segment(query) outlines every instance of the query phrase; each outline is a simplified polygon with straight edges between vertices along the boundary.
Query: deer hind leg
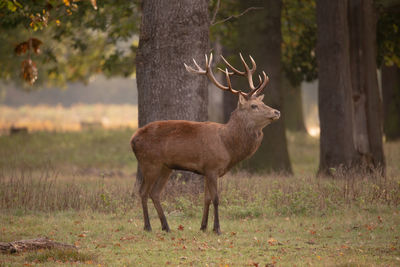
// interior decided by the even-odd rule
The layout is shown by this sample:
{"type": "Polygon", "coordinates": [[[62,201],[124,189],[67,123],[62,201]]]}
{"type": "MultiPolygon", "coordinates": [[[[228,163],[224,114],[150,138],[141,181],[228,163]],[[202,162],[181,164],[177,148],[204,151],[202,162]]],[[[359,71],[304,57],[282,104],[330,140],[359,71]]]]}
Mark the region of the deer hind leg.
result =
{"type": "Polygon", "coordinates": [[[160,202],[160,195],[168,180],[172,171],[172,170],[166,167],[163,167],[159,175],[157,180],[150,193],[150,196],[153,202],[161,222],[162,230],[167,232],[171,231],[168,224],[160,202]]]}
{"type": "Polygon", "coordinates": [[[214,175],[208,175],[204,178],[206,178],[211,200],[213,202],[214,210],[214,225],[213,230],[217,235],[221,234],[219,220],[219,214],[218,209],[219,201],[218,190],[217,179],[218,177],[214,175]]]}
{"type": "Polygon", "coordinates": [[[148,202],[149,194],[151,191],[158,178],[159,170],[153,166],[148,167],[146,166],[141,166],[141,170],[143,175],[143,180],[139,190],[139,192],[141,199],[143,212],[144,220],[144,230],[148,231],[152,231],[151,227],[148,210],[148,202]]]}
{"type": "Polygon", "coordinates": [[[202,219],[201,226],[200,230],[205,231],[207,228],[209,213],[209,207],[211,203],[212,199],[211,198],[210,192],[208,188],[208,184],[207,179],[204,179],[205,183],[204,191],[204,195],[205,193],[204,200],[203,216],[202,219]]]}

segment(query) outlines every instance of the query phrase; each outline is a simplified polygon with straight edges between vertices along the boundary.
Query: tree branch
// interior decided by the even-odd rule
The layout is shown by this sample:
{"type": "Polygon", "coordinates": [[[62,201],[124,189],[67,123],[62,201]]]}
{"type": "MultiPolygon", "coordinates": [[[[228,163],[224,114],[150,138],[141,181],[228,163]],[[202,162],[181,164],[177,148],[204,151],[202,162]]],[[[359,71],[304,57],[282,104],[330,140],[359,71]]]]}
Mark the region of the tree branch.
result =
{"type": "Polygon", "coordinates": [[[216,19],[216,17],[219,11],[220,5],[220,0],[218,0],[214,11],[213,14],[212,18],[210,22],[210,25],[213,25],[216,19]]]}
{"type": "MultiPolygon", "coordinates": [[[[259,10],[265,8],[263,7],[250,7],[248,8],[239,14],[237,15],[232,15],[222,20],[218,21],[214,23],[211,23],[211,26],[214,26],[218,24],[223,23],[233,18],[238,18],[244,15],[248,12],[252,10],[259,10]]],[[[216,9],[216,12],[218,11],[217,7],[216,9]]],[[[214,14],[216,17],[216,13],[215,13],[214,14]]]]}

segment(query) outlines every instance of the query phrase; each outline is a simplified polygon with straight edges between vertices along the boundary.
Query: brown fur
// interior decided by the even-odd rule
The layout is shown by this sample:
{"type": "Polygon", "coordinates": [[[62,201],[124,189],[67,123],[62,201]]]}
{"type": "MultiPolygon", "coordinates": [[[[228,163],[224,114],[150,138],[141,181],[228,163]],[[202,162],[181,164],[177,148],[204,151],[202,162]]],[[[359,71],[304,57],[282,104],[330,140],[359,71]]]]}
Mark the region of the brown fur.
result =
{"type": "Polygon", "coordinates": [[[211,122],[198,122],[175,120],[153,122],[139,129],[132,137],[131,146],[139,163],[143,176],[143,181],[140,188],[145,225],[145,230],[151,230],[147,205],[148,197],[152,198],[156,209],[160,218],[163,230],[169,231],[169,227],[159,200],[160,194],[168,179],[172,169],[185,170],[191,171],[205,176],[205,202],[201,229],[205,230],[207,226],[209,206],[212,200],[214,207],[214,232],[220,233],[218,214],[218,201],[217,178],[222,176],[240,161],[253,155],[260,145],[263,137],[262,129],[280,116],[279,112],[265,105],[262,101],[263,96],[258,97],[254,96],[248,100],[240,95],[237,109],[231,114],[231,118],[227,124],[222,124],[211,122]]]}

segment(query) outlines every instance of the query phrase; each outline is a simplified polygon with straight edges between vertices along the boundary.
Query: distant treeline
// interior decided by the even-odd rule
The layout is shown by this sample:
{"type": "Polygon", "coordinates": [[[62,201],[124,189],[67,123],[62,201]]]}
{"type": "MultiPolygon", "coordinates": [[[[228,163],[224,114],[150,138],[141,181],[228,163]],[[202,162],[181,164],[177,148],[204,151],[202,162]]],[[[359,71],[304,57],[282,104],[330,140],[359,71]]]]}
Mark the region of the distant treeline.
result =
{"type": "Polygon", "coordinates": [[[104,104],[129,104],[136,105],[137,103],[136,79],[117,78],[107,79],[102,76],[98,76],[95,80],[86,85],[79,82],[77,83],[69,83],[66,89],[53,88],[49,88],[36,91],[29,91],[21,90],[12,85],[2,85],[3,89],[5,88],[5,93],[0,94],[0,105],[4,105],[16,107],[26,105],[60,105],[67,107],[78,103],[91,104],[95,104],[99,103],[104,104]]]}

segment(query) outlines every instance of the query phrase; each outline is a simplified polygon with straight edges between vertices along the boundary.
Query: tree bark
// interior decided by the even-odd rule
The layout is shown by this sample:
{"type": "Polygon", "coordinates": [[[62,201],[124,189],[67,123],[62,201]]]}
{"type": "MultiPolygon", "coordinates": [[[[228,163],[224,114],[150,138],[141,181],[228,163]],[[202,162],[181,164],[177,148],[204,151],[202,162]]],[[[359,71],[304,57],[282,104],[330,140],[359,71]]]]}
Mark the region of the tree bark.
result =
{"type": "MultiPolygon", "coordinates": [[[[245,57],[249,54],[253,56],[257,64],[258,72],[264,70],[270,78],[269,84],[265,90],[265,100],[266,104],[281,111],[282,115],[280,119],[263,129],[264,136],[262,144],[256,153],[248,160],[243,163],[242,167],[251,172],[269,172],[274,171],[279,172],[292,173],[287,146],[285,128],[285,116],[283,106],[283,89],[281,86],[281,44],[282,40],[281,31],[281,14],[282,2],[279,0],[272,0],[262,1],[242,1],[242,8],[243,10],[251,6],[264,7],[264,8],[245,15],[238,19],[238,25],[239,34],[237,52],[241,51],[245,57]]],[[[244,88],[249,88],[246,83],[244,88]]]]}
{"type": "Polygon", "coordinates": [[[319,97],[318,101],[321,133],[320,134],[320,157],[319,174],[331,174],[331,171],[339,167],[350,168],[357,157],[353,136],[352,86],[351,85],[349,43],[349,31],[347,17],[347,10],[348,0],[342,0],[332,1],[330,0],[319,0],[317,3],[317,23],[318,27],[317,32],[317,59],[319,71],[319,97]]]}
{"type": "Polygon", "coordinates": [[[382,102],[377,82],[376,49],[376,18],[372,0],[343,0],[337,1],[321,0],[317,2],[318,42],[317,46],[319,71],[319,109],[321,130],[320,147],[320,173],[331,174],[331,168],[343,167],[347,170],[354,169],[365,171],[372,171],[379,169],[384,174],[385,163],[382,140],[382,102]]]}
{"type": "Polygon", "coordinates": [[[380,167],[384,167],[385,163],[383,150],[382,99],[379,90],[377,78],[376,51],[376,15],[372,0],[349,0],[349,14],[350,55],[352,86],[352,93],[354,116],[354,132],[355,148],[359,154],[358,165],[372,169],[380,167]]]}
{"type": "Polygon", "coordinates": [[[382,92],[383,96],[384,118],[384,132],[387,140],[394,140],[400,138],[400,69],[396,66],[387,66],[383,65],[381,69],[382,73],[382,92]]]}
{"type": "Polygon", "coordinates": [[[167,1],[159,0],[142,1],[142,18],[137,59],[137,74],[139,121],[139,128],[153,121],[162,120],[174,120],[178,119],[200,121],[207,121],[207,80],[205,76],[192,75],[185,70],[183,63],[190,63],[194,57],[198,62],[204,62],[204,56],[208,51],[209,22],[208,7],[208,0],[171,0],[167,1]]]}

